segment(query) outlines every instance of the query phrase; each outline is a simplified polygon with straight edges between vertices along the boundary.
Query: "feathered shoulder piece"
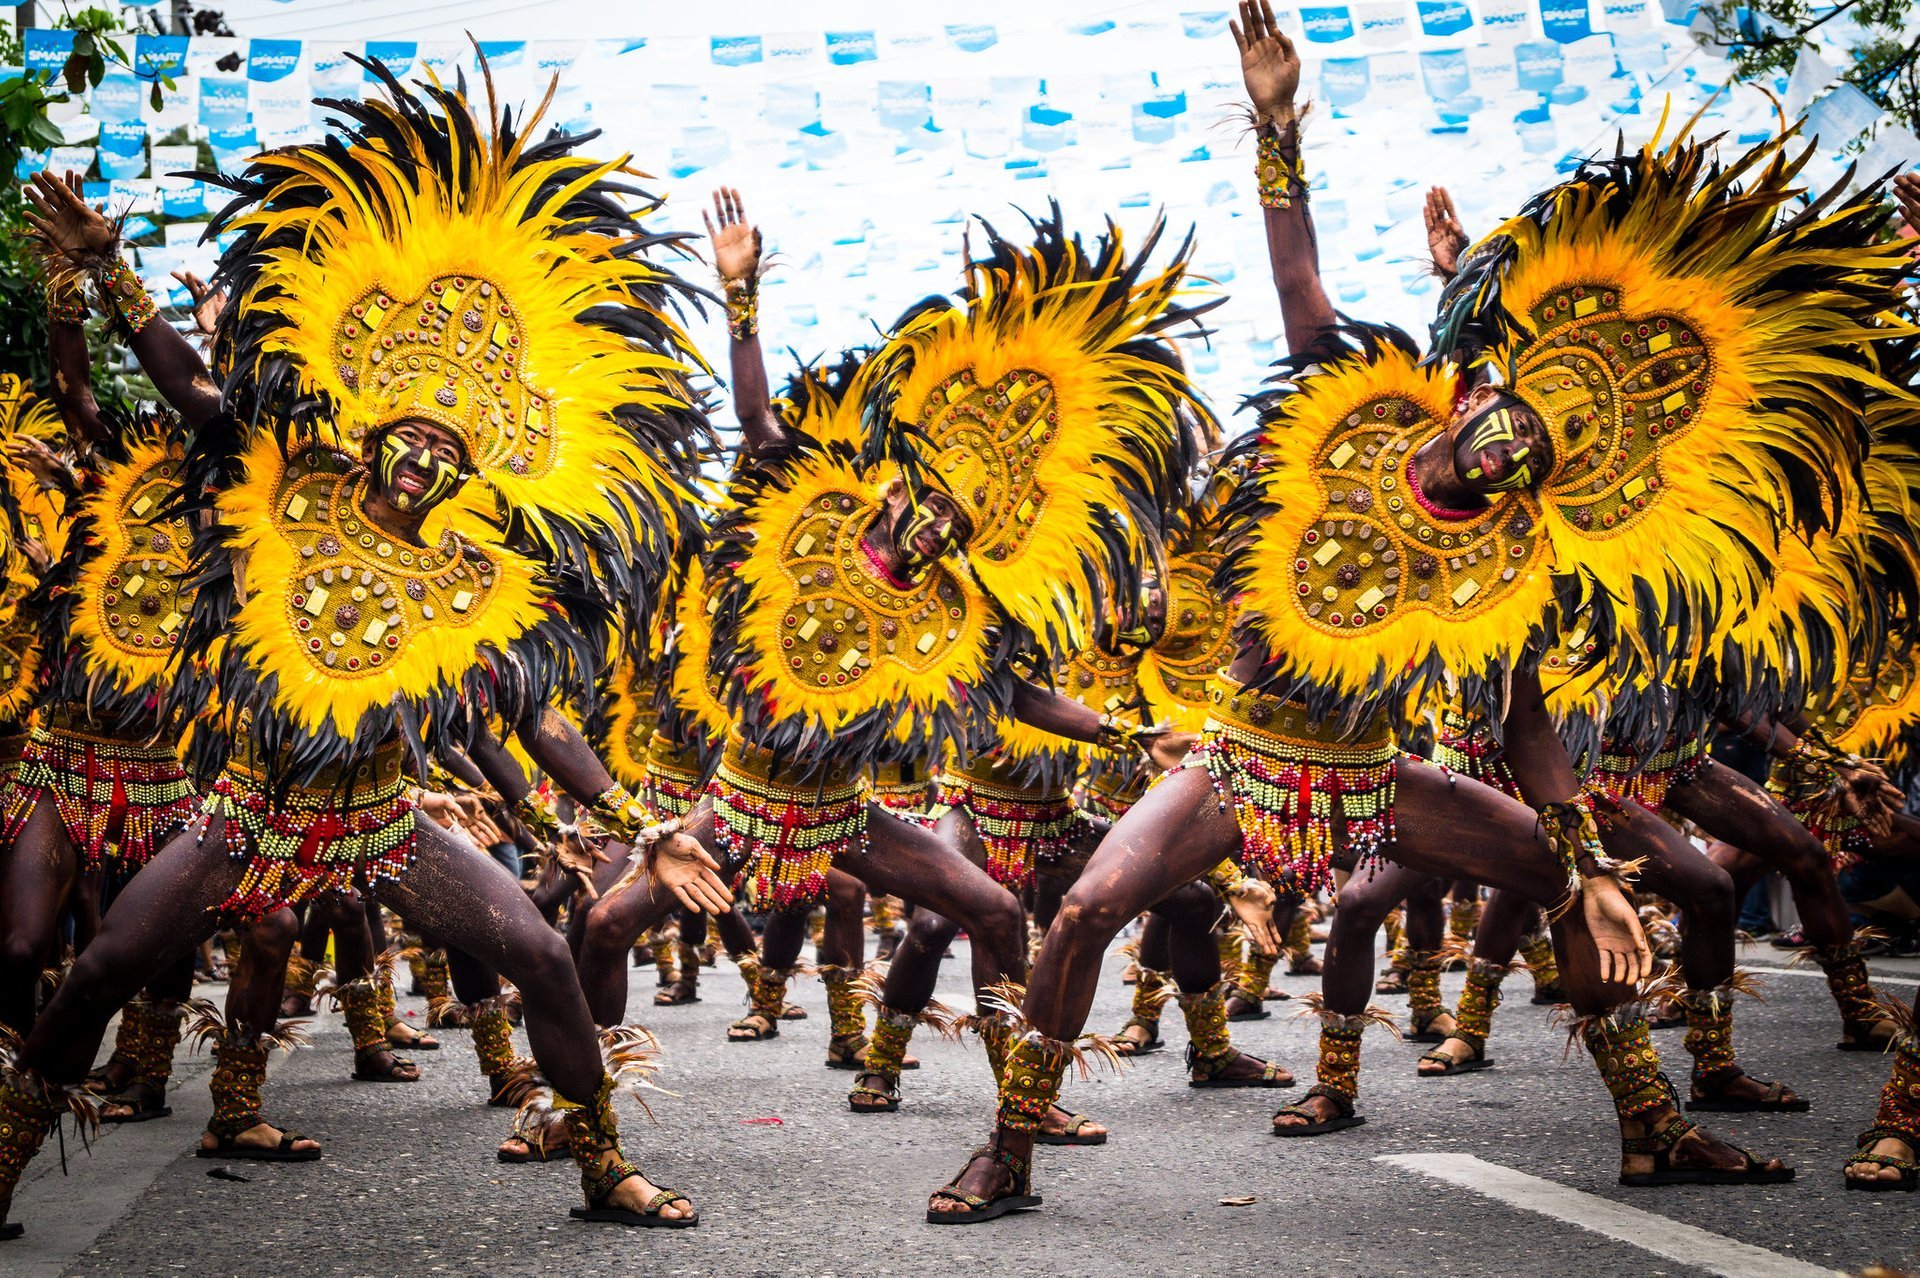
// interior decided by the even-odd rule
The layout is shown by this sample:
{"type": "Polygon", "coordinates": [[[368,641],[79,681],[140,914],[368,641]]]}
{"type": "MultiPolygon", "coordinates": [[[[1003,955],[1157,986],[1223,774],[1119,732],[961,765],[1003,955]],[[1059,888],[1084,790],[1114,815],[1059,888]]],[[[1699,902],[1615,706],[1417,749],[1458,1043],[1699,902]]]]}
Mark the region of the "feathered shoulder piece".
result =
{"type": "Polygon", "coordinates": [[[1779,532],[1831,530],[1860,499],[1864,397],[1879,381],[1863,348],[1906,330],[1887,313],[1906,268],[1901,248],[1875,242],[1883,217],[1871,193],[1846,202],[1837,188],[1796,212],[1794,181],[1812,148],[1790,154],[1791,134],[1759,145],[1723,167],[1713,160],[1713,145],[1683,136],[1582,166],[1571,179],[1537,197],[1472,252],[1443,299],[1435,349],[1471,348],[1496,369],[1507,389],[1540,416],[1552,438],[1551,472],[1538,491],[1556,570],[1577,580],[1582,626],[1605,654],[1666,661],[1661,677],[1683,677],[1762,596],[1779,532]]]}
{"type": "Polygon", "coordinates": [[[720,593],[710,587],[703,560],[695,558],[671,602],[670,623],[660,661],[660,679],[655,692],[659,721],[676,743],[700,749],[703,758],[722,745],[733,716],[723,698],[713,664],[713,618],[721,604],[720,593]]]}
{"type": "Polygon", "coordinates": [[[1553,593],[1538,501],[1524,489],[1498,493],[1488,508],[1454,512],[1427,499],[1415,479],[1412,456],[1448,424],[1457,390],[1456,372],[1446,363],[1420,364],[1411,339],[1391,328],[1351,327],[1340,335],[1345,353],[1316,349],[1310,365],[1284,368],[1271,389],[1251,398],[1260,426],[1231,445],[1223,465],[1241,478],[1223,506],[1221,579],[1242,610],[1246,625],[1278,663],[1275,691],[1308,697],[1317,713],[1343,703],[1414,695],[1446,671],[1481,672],[1519,650],[1536,634],[1553,593]]]}
{"type": "Polygon", "coordinates": [[[1207,689],[1215,674],[1232,664],[1238,650],[1239,600],[1218,589],[1216,582],[1225,559],[1214,526],[1200,515],[1171,546],[1164,583],[1166,616],[1162,633],[1139,661],[1138,682],[1152,722],[1170,724],[1178,731],[1198,731],[1211,713],[1207,689]]]}
{"type": "Polygon", "coordinates": [[[674,237],[650,234],[630,208],[625,159],[595,160],[574,153],[589,137],[555,136],[530,144],[541,111],[519,120],[489,98],[479,106],[438,83],[407,90],[378,63],[364,63],[385,94],[365,102],[323,101],[347,126],[327,140],[262,152],[236,177],[207,176],[237,193],[211,229],[233,235],[216,277],[230,292],[216,360],[241,421],[327,448],[358,452],[367,436],[404,417],[432,421],[464,441],[468,467],[493,491],[512,540],[523,537],[540,555],[592,554],[596,573],[630,574],[623,557],[656,572],[691,515],[687,493],[705,420],[686,379],[702,365],[674,313],[695,290],[647,256],[674,237]]]}
{"type": "Polygon", "coordinates": [[[170,680],[192,604],[193,529],[178,503],[185,453],[177,421],[171,414],[142,411],[115,420],[116,459],[99,459],[87,490],[75,505],[66,554],[50,576],[59,584],[47,620],[47,641],[60,658],[54,697],[85,703],[96,718],[113,716],[117,700],[119,715],[151,716],[155,691],[170,680]]]}
{"type": "Polygon", "coordinates": [[[1031,243],[1014,243],[986,225],[987,252],[970,262],[959,306],[936,300],[904,318],[879,357],[890,363],[894,414],[921,436],[923,471],[958,502],[974,527],[967,554],[981,586],[1058,658],[1081,648],[1106,596],[1128,597],[1147,562],[1145,529],[1156,531],[1188,466],[1191,435],[1180,422],[1182,412],[1207,413],[1167,336],[1203,311],[1185,303],[1190,238],[1157,273],[1146,267],[1161,233],[1157,225],[1138,254],[1128,254],[1113,226],[1090,247],[1065,232],[1057,204],[1048,219],[1033,221],[1031,243]]]}
{"type": "Polygon", "coordinates": [[[616,663],[609,679],[604,701],[605,729],[599,752],[615,780],[635,791],[643,790],[647,781],[647,756],[657,717],[654,707],[655,686],[659,673],[653,662],[628,655],[616,663]]]}
{"type": "MultiPolygon", "coordinates": [[[[0,486],[0,503],[4,504],[5,525],[0,531],[9,541],[20,536],[37,542],[56,560],[65,552],[67,522],[64,498],[43,488],[34,476],[0,449],[0,472],[4,473],[5,484],[0,486]]],[[[66,432],[63,418],[54,402],[37,394],[24,380],[11,373],[0,375],[0,442],[28,436],[61,451],[65,448],[66,432]]],[[[35,577],[24,554],[19,562],[28,568],[21,593],[31,589],[35,577]]]]}
{"type": "Polygon", "coordinates": [[[805,375],[796,382],[785,409],[790,445],[779,455],[742,469],[734,478],[728,507],[711,537],[711,587],[719,603],[711,611],[712,668],[719,672],[732,715],[751,742],[805,762],[830,743],[836,762],[867,763],[900,755],[927,758],[944,744],[976,740],[988,714],[1011,693],[988,694],[1006,663],[994,655],[1004,639],[995,611],[958,556],[943,558],[910,582],[893,579],[864,543],[867,531],[887,515],[878,469],[862,460],[863,421],[879,369],[870,361],[805,375]]]}

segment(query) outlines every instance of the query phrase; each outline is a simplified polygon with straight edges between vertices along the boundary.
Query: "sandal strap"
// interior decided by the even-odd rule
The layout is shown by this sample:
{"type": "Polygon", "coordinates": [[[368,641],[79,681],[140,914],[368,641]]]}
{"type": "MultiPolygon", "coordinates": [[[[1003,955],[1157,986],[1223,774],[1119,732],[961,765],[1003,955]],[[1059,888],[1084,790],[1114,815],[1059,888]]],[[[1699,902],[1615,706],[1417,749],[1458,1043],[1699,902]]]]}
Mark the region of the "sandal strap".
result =
{"type": "Polygon", "coordinates": [[[959,1190],[955,1185],[946,1185],[935,1190],[932,1197],[960,1203],[976,1210],[983,1208],[987,1205],[987,1199],[959,1190]]]}
{"type": "Polygon", "coordinates": [[[599,1172],[582,1171],[582,1184],[591,1207],[603,1207],[617,1186],[626,1180],[640,1176],[640,1169],[621,1155],[617,1155],[599,1172]]]}
{"type": "Polygon", "coordinates": [[[650,1216],[658,1214],[661,1209],[674,1202],[690,1202],[687,1198],[678,1191],[663,1188],[648,1200],[641,1213],[650,1216]]]}
{"type": "Polygon", "coordinates": [[[1024,1194],[1030,1184],[1031,1164],[1030,1158],[1022,1158],[1002,1148],[994,1142],[974,1149],[969,1161],[986,1157],[1006,1168],[1013,1179],[1013,1193],[1024,1194]]]}
{"type": "Polygon", "coordinates": [[[1858,1152],[1847,1160],[1847,1165],[1871,1165],[1894,1168],[1906,1172],[1920,1171],[1920,1164],[1911,1159],[1904,1159],[1891,1155],[1858,1152]]]}
{"type": "Polygon", "coordinates": [[[1665,1121],[1657,1131],[1648,1136],[1631,1138],[1623,1137],[1620,1143],[1624,1154],[1654,1154],[1669,1151],[1695,1129],[1695,1124],[1675,1112],[1665,1121]]]}

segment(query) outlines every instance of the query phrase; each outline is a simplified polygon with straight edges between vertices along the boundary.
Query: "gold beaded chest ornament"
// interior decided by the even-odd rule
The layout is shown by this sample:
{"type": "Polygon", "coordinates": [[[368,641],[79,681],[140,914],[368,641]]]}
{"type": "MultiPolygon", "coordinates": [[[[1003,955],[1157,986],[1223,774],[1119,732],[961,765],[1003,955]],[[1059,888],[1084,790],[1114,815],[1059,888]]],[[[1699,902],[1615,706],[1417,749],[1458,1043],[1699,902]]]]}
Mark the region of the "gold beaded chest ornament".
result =
{"type": "Polygon", "coordinates": [[[1444,669],[1468,677],[1520,657],[1551,620],[1564,634],[1585,626],[1618,680],[1686,679],[1760,595],[1772,567],[1767,552],[1780,528],[1820,524],[1801,471],[1816,467],[1843,500],[1859,455],[1853,424],[1870,370],[1843,357],[1884,311],[1895,255],[1865,246],[1860,205],[1805,227],[1783,230],[1792,174],[1778,141],[1759,147],[1725,171],[1711,170],[1705,147],[1679,141],[1595,165],[1534,201],[1472,253],[1448,293],[1436,331],[1443,345],[1470,333],[1508,392],[1541,417],[1552,440],[1551,468],[1537,488],[1492,492],[1484,509],[1448,510],[1420,491],[1411,458],[1447,427],[1459,384],[1444,362],[1417,363],[1407,346],[1381,344],[1259,398],[1262,428],[1237,451],[1250,473],[1234,503],[1240,519],[1231,572],[1254,631],[1294,675],[1345,698],[1370,698],[1427,685],[1444,669]],[[1556,578],[1588,608],[1572,619],[1551,616],[1556,578]]]}
{"type": "Polygon", "coordinates": [[[130,693],[166,684],[192,604],[192,529],[185,516],[169,507],[182,481],[183,456],[163,440],[151,439],[134,446],[125,462],[99,468],[99,485],[82,500],[76,511],[92,544],[77,574],[71,627],[89,677],[106,677],[130,693]]]}
{"type": "Polygon", "coordinates": [[[1169,724],[1177,731],[1199,731],[1211,712],[1210,691],[1214,677],[1233,662],[1239,644],[1235,632],[1239,614],[1238,601],[1215,586],[1215,578],[1223,557],[1204,543],[1170,557],[1166,580],[1166,625],[1161,635],[1139,664],[1139,684],[1152,722],[1169,724]]]}

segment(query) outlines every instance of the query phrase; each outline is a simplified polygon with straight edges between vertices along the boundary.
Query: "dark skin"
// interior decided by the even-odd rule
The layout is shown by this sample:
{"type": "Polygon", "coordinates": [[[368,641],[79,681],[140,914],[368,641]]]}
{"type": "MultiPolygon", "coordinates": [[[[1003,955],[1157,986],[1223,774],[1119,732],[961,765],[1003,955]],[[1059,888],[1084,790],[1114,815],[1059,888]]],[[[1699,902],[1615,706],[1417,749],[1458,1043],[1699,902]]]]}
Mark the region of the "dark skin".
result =
{"type": "MultiPolygon", "coordinates": [[[[528,1034],[539,1067],[561,1095],[585,1101],[594,1096],[604,1072],[592,1021],[564,940],[546,924],[514,879],[489,858],[477,857],[423,814],[416,814],[417,861],[406,881],[381,888],[386,901],[425,932],[445,938],[511,980],[526,996],[528,1034]]],[[[109,912],[112,917],[46,1012],[22,1051],[21,1063],[55,1082],[71,1082],[83,1076],[109,1016],[156,963],[190,950],[215,927],[211,907],[231,891],[241,870],[224,855],[217,817],[206,831],[192,830],[167,844],[127,893],[139,909],[109,912]]],[[[159,391],[192,427],[204,423],[219,409],[219,396],[199,355],[166,324],[150,323],[133,339],[133,349],[159,391]]],[[[28,192],[37,231],[82,266],[116,250],[115,235],[105,219],[60,182],[48,180],[28,192]]],[[[522,726],[521,739],[530,756],[576,801],[587,806],[612,780],[576,731],[555,726],[555,713],[522,726]]],[[[379,480],[376,462],[383,429],[367,437],[369,480],[363,514],[393,538],[420,545],[419,526],[433,506],[411,459],[396,467],[390,482],[379,480]]],[[[689,840],[661,839],[651,849],[655,867],[677,866],[723,901],[728,898],[711,859],[689,840]]],[[[434,457],[451,444],[463,474],[468,460],[457,437],[430,422],[385,423],[408,432],[434,457]]],[[[639,1175],[617,1185],[610,1203],[641,1212],[660,1188],[639,1175]]],[[[672,1203],[660,1210],[675,1218],[694,1211],[689,1203],[672,1203]]],[[[598,1162],[602,1167],[618,1155],[610,1150],[598,1162]]]]}
{"type": "MultiPolygon", "coordinates": [[[[899,896],[966,929],[976,948],[976,981],[980,989],[1002,980],[1020,980],[1025,970],[1021,904],[945,838],[907,823],[877,804],[870,804],[867,852],[838,855],[832,865],[864,883],[870,892],[899,896]]],[[[944,493],[924,489],[913,492],[898,478],[890,484],[861,538],[883,572],[901,583],[917,579],[933,562],[962,550],[972,531],[958,504],[944,493]]],[[[728,343],[733,403],[742,428],[741,462],[785,447],[786,429],[772,410],[763,353],[756,335],[728,343]]],[[[580,954],[589,984],[597,988],[641,933],[665,920],[665,903],[626,892],[596,905],[580,954]]],[[[716,267],[729,294],[745,286],[758,275],[762,235],[747,219],[738,191],[724,190],[715,194],[713,214],[706,215],[716,267]]],[[[1101,731],[1099,714],[1065,697],[1026,684],[1017,688],[1009,711],[1019,720],[1073,740],[1092,743],[1101,731]]],[[[774,969],[790,966],[799,953],[799,937],[768,935],[762,961],[774,969]]],[[[688,826],[704,842],[711,840],[710,801],[701,802],[688,826]]],[[[1167,763],[1178,757],[1171,742],[1161,741],[1167,763]]],[[[710,851],[719,856],[718,843],[706,842],[710,851]]]]}
{"type": "MultiPolygon", "coordinates": [[[[1206,771],[1186,768],[1166,778],[1117,822],[1066,899],[1043,947],[1022,1011],[1036,1030],[1050,1038],[1071,1042],[1085,1024],[1106,945],[1128,919],[1240,849],[1240,835],[1231,813],[1222,812],[1206,771]]],[[[1382,851],[1387,859],[1419,872],[1510,887],[1541,903],[1557,904],[1565,895],[1564,873],[1544,842],[1534,812],[1486,787],[1450,780],[1439,769],[1410,760],[1399,765],[1397,840],[1382,851]]],[[[1564,977],[1577,1003],[1599,1010],[1626,997],[1625,989],[1608,990],[1608,982],[1635,983],[1652,962],[1631,907],[1615,884],[1598,879],[1562,919],[1573,938],[1564,977]]],[[[1263,212],[1289,346],[1295,354],[1323,350],[1336,317],[1319,278],[1317,250],[1305,199],[1263,212]]],[[[1254,113],[1289,144],[1297,145],[1299,58],[1264,2],[1243,4],[1233,28],[1254,113]]],[[[1511,725],[1535,761],[1543,797],[1570,798],[1579,788],[1542,706],[1511,725]]],[[[1012,1192],[1012,1174],[992,1157],[976,1157],[954,1178],[955,1189],[990,1200],[1012,1192]]],[[[992,1141],[1017,1160],[1031,1159],[1032,1132],[1000,1125],[992,1141]]],[[[1241,653],[1229,674],[1245,683],[1271,664],[1270,655],[1256,644],[1241,653]]],[[[931,1211],[966,1211],[965,1205],[936,1195],[928,1204],[931,1211]]],[[[1298,1122],[1282,1114],[1274,1122],[1298,1122]]]]}

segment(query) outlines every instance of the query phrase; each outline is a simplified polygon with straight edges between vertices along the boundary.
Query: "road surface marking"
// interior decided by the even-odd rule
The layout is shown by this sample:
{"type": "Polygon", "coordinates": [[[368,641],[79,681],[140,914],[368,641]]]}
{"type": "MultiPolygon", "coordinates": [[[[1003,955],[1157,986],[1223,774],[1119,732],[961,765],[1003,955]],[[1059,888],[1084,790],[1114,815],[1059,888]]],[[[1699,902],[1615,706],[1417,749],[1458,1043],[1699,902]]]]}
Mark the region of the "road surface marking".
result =
{"type": "Polygon", "coordinates": [[[1633,1207],[1545,1180],[1464,1153],[1425,1152],[1381,1156],[1376,1159],[1448,1182],[1516,1208],[1540,1214],[1627,1243],[1673,1261],[1732,1278],[1831,1278],[1839,1272],[1745,1243],[1633,1207]]]}

